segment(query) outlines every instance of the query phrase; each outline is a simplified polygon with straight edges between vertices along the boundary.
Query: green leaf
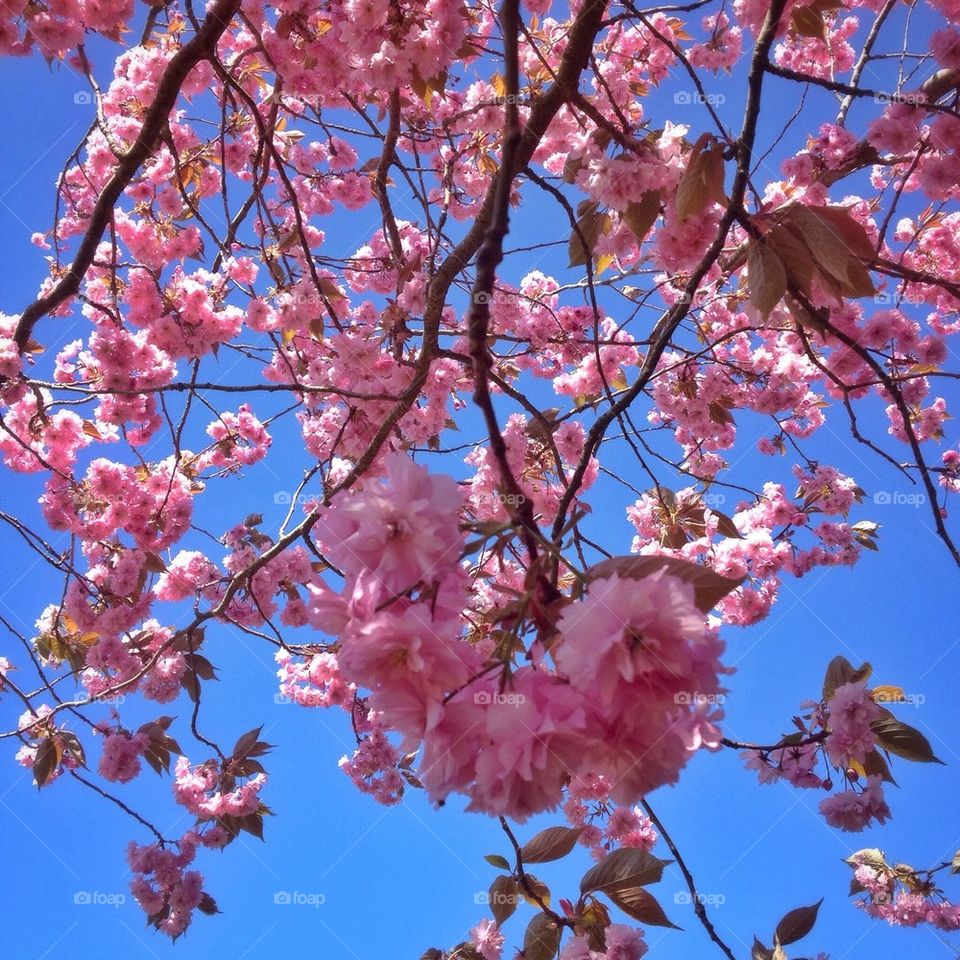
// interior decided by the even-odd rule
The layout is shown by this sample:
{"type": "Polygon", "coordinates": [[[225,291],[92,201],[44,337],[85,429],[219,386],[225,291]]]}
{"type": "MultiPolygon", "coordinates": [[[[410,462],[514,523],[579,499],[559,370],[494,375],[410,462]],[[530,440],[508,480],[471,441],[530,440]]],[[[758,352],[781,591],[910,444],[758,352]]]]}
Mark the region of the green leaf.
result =
{"type": "Polygon", "coordinates": [[[510,870],[510,863],[502,856],[494,854],[489,855],[485,855],[484,858],[489,864],[499,869],[510,870]]]}
{"type": "Polygon", "coordinates": [[[634,886],[642,886],[659,881],[665,866],[673,862],[672,860],[662,860],[638,848],[623,848],[609,854],[583,876],[581,883],[581,894],[597,891],[607,892],[609,888],[618,889],[634,886]]]}
{"type": "Polygon", "coordinates": [[[871,728],[880,746],[896,756],[916,762],[944,763],[933,752],[929,742],[924,735],[914,728],[890,715],[882,717],[872,722],[871,728]]]}
{"type": "Polygon", "coordinates": [[[581,833],[581,829],[576,829],[563,826],[558,826],[545,829],[536,835],[521,848],[521,857],[524,863],[536,863],[552,861],[562,858],[572,851],[581,833]]]}
{"type": "Polygon", "coordinates": [[[788,945],[801,939],[811,932],[815,924],[822,899],[815,904],[796,908],[787,913],[776,926],[775,939],[780,945],[788,945]]]}

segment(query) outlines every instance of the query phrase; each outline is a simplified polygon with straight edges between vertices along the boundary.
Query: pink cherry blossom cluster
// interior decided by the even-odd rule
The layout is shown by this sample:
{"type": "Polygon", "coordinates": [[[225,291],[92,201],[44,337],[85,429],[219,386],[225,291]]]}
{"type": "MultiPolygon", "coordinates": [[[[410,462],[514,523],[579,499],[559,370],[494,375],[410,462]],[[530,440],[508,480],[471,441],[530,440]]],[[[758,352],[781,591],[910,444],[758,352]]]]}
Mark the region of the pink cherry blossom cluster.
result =
{"type": "Polygon", "coordinates": [[[891,779],[887,765],[877,747],[885,746],[874,726],[886,716],[893,717],[874,700],[874,691],[867,687],[865,679],[852,679],[837,686],[825,702],[804,704],[810,710],[804,721],[797,720],[798,732],[784,739],[783,745],[772,749],[749,749],[744,752],[745,765],[756,772],[760,783],[768,784],[784,778],[795,787],[832,790],[834,785],[831,768],[838,774],[847,787],[823,799],[818,806],[828,824],[844,831],[859,832],[875,821],[882,824],[891,816],[890,810],[884,798],[883,782],[891,779]],[[822,762],[823,774],[816,769],[822,762]]]}

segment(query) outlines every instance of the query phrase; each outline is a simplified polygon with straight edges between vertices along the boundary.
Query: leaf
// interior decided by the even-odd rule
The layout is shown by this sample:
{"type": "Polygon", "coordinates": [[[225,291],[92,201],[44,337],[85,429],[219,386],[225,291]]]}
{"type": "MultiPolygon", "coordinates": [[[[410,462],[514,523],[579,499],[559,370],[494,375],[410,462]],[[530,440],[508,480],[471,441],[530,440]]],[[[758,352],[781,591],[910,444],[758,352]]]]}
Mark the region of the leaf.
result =
{"type": "Polygon", "coordinates": [[[951,862],[951,873],[954,874],[960,873],[960,849],[954,855],[951,862]]]}
{"type": "Polygon", "coordinates": [[[520,894],[527,903],[540,909],[551,906],[551,894],[549,888],[542,880],[531,874],[525,872],[525,878],[526,884],[519,886],[520,894]]]}
{"type": "Polygon", "coordinates": [[[790,22],[798,35],[813,38],[824,38],[826,29],[823,19],[813,10],[809,7],[802,7],[794,10],[790,22]]]}
{"type": "Polygon", "coordinates": [[[867,662],[855,670],[847,659],[841,655],[833,658],[827,668],[823,686],[822,697],[824,701],[829,701],[833,696],[837,688],[846,684],[867,679],[872,672],[872,667],[867,662]]]}
{"type": "Polygon", "coordinates": [[[665,866],[673,862],[672,860],[662,860],[638,848],[622,848],[607,855],[584,875],[581,881],[581,894],[597,891],[606,892],[607,888],[613,888],[645,885],[659,881],[665,866]]]}
{"type": "Polygon", "coordinates": [[[916,762],[944,763],[933,752],[929,742],[921,732],[890,715],[879,718],[871,723],[871,728],[880,746],[895,755],[916,762]]]}
{"type": "Polygon", "coordinates": [[[602,891],[618,908],[632,918],[643,924],[678,929],[682,929],[668,919],[661,905],[653,895],[641,886],[612,887],[602,891]]]}
{"type": "Polygon", "coordinates": [[[775,933],[775,940],[782,945],[788,945],[801,939],[811,932],[815,924],[822,899],[815,904],[796,908],[788,912],[777,925],[775,933]]]}
{"type": "Polygon", "coordinates": [[[582,830],[561,826],[556,826],[543,830],[526,843],[521,850],[521,857],[524,863],[538,863],[551,861],[559,859],[570,853],[576,844],[582,830]]]}
{"type": "Polygon", "coordinates": [[[621,215],[621,219],[629,228],[639,243],[643,241],[651,228],[659,217],[661,205],[661,196],[659,190],[652,190],[644,193],[639,201],[630,202],[621,215]]]}
{"type": "Polygon", "coordinates": [[[660,571],[684,581],[693,587],[695,603],[702,612],[707,613],[724,597],[742,583],[744,578],[732,579],[721,576],[708,567],[677,558],[665,556],[637,556],[629,555],[607,559],[593,566],[588,572],[589,579],[617,575],[623,578],[641,580],[660,571]]]}
{"type": "Polygon", "coordinates": [[[524,960],[552,960],[559,949],[561,930],[557,923],[547,913],[541,912],[533,917],[526,929],[523,946],[523,954],[524,960]]]}
{"type": "Polygon", "coordinates": [[[600,213],[596,202],[590,201],[584,210],[578,214],[577,230],[572,231],[568,242],[569,266],[572,267],[585,265],[593,256],[593,251],[599,238],[602,234],[604,221],[608,215],[600,213]]]}
{"type": "Polygon", "coordinates": [[[489,864],[500,869],[509,870],[510,866],[509,862],[504,857],[494,854],[489,855],[485,855],[484,858],[489,864]]]}
{"type": "Polygon", "coordinates": [[[755,935],[753,945],[751,951],[751,960],[772,960],[773,955],[773,951],[762,944],[755,935]]]}
{"type": "Polygon", "coordinates": [[[877,749],[873,749],[868,753],[862,766],[864,775],[868,776],[875,775],[880,776],[882,781],[892,784],[896,787],[897,784],[890,771],[889,766],[883,756],[877,749]]]}
{"type": "Polygon", "coordinates": [[[39,743],[32,766],[32,771],[37,788],[41,788],[50,782],[53,778],[60,761],[60,753],[53,739],[45,736],[39,743]]]}
{"type": "Polygon", "coordinates": [[[515,911],[520,900],[519,883],[512,877],[502,875],[495,878],[489,889],[489,907],[498,927],[502,925],[515,911]]]}
{"type": "Polygon", "coordinates": [[[787,292],[787,274],[783,263],[777,254],[762,238],[757,238],[751,246],[748,255],[748,277],[750,301],[765,320],[787,292]]]}
{"type": "Polygon", "coordinates": [[[239,737],[232,751],[232,756],[236,758],[242,758],[247,756],[257,742],[262,729],[262,725],[251,730],[239,737]]]}
{"type": "Polygon", "coordinates": [[[810,295],[814,271],[814,263],[811,253],[800,237],[786,225],[777,223],[764,235],[768,244],[777,254],[783,264],[790,282],[806,295],[810,295]]]}
{"type": "Polygon", "coordinates": [[[859,865],[863,864],[879,870],[886,869],[887,866],[883,852],[877,848],[862,848],[843,861],[855,869],[859,865]]]}
{"type": "Polygon", "coordinates": [[[678,219],[683,220],[702,211],[711,202],[721,202],[725,199],[723,191],[724,170],[723,151],[710,134],[703,134],[693,147],[687,167],[682,176],[678,186],[675,203],[678,219]]]}

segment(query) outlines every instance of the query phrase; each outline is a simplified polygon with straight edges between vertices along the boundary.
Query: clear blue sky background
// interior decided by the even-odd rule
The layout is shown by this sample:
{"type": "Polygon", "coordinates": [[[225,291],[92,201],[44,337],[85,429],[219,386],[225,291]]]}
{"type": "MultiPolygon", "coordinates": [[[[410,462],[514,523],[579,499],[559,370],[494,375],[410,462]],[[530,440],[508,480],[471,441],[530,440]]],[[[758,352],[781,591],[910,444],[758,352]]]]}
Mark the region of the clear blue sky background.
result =
{"type": "MultiPolygon", "coordinates": [[[[486,911],[478,901],[495,874],[481,856],[509,849],[495,822],[465,813],[455,799],[437,812],[414,790],[399,807],[383,808],[357,793],[335,764],[352,746],[346,715],[277,703],[272,651],[223,625],[208,630],[208,654],[220,670],[221,682],[205,687],[203,728],[224,743],[260,722],[273,745],[265,800],[277,814],[266,825],[266,844],[245,835],[221,855],[202,852],[197,865],[224,914],[215,918],[200,917],[176,946],[144,926],[142,913],[129,896],[124,846],[147,835],[117,810],[66,777],[39,794],[14,759],[15,741],[0,743],[1,957],[13,959],[214,957],[235,960],[315,955],[330,960],[417,957],[427,946],[451,947],[486,911]],[[274,904],[280,891],[323,895],[319,907],[274,904]],[[81,892],[127,896],[121,906],[75,904],[81,892]]],[[[851,836],[828,829],[815,809],[821,794],[781,785],[761,788],[729,751],[697,755],[678,788],[661,790],[649,798],[685,854],[702,893],[720,901],[710,909],[719,932],[743,958],[755,932],[768,942],[777,919],[790,908],[825,898],[817,930],[794,955],[828,952],[834,960],[941,960],[959,955],[960,936],[891,929],[858,913],[845,895],[850,872],[841,859],[863,846],[880,846],[896,861],[931,866],[960,848],[957,672],[960,654],[956,599],[959,580],[924,508],[873,503],[877,492],[915,493],[893,469],[850,441],[837,410],[808,452],[856,476],[870,496],[854,517],[882,523],[880,554],[866,554],[856,569],[817,571],[803,581],[787,581],[771,617],[756,628],[726,630],[731,678],[725,730],[733,738],[769,740],[784,730],[800,702],[818,693],[826,663],[836,654],[874,663],[875,677],[923,698],[922,706],[898,708],[903,719],[925,731],[947,766],[894,765],[901,788],[888,790],[894,820],[885,828],[851,836]]],[[[91,120],[91,107],[73,102],[85,84],[67,68],[49,70],[40,59],[0,62],[0,83],[6,92],[0,129],[0,235],[5,257],[0,279],[0,310],[17,313],[30,300],[45,272],[43,253],[28,245],[31,232],[51,227],[54,177],[91,120]]],[[[201,501],[205,527],[219,531],[251,511],[264,513],[269,531],[283,515],[273,495],[292,488],[303,462],[285,426],[268,460],[201,501]]],[[[56,596],[57,584],[5,530],[0,531],[0,612],[28,635],[37,613],[56,596]]],[[[719,956],[678,894],[686,893],[679,871],[671,866],[654,892],[684,932],[649,929],[652,956],[688,960],[719,956]]],[[[180,835],[190,824],[149,770],[139,780],[117,791],[170,835],[180,835]]],[[[761,459],[749,451],[767,426],[744,417],[734,479],[747,485],[770,478],[792,485],[788,459],[761,459]]],[[[605,543],[625,553],[632,534],[622,511],[631,498],[609,483],[591,521],[605,543]]],[[[581,852],[538,871],[558,896],[574,896],[589,856],[581,852]]],[[[0,506],[36,517],[37,480],[2,474],[0,506]]],[[[568,233],[558,212],[545,209],[511,235],[516,247],[568,233]]],[[[674,108],[669,89],[649,106],[655,120],[670,118],[707,130],[707,117],[695,107],[674,108]]],[[[56,319],[43,322],[38,337],[51,346],[80,335],[80,323],[56,319]]],[[[361,238],[378,224],[373,207],[340,224],[361,238]]],[[[636,467],[614,443],[605,462],[638,482],[636,467]]],[[[20,710],[9,697],[0,702],[1,728],[9,730],[20,710]]],[[[519,828],[521,839],[560,819],[546,816],[519,828]]],[[[508,949],[520,945],[523,919],[507,925],[508,949]]],[[[784,119],[794,101],[770,99],[774,119],[784,119]]],[[[740,104],[733,93],[720,112],[735,124],[740,104]]],[[[109,65],[106,45],[94,45],[102,80],[109,65]]],[[[467,419],[457,441],[479,438],[475,422],[467,419]]],[[[5,638],[0,647],[24,667],[20,652],[5,638]]],[[[518,260],[506,273],[524,274],[534,263],[518,260]]],[[[786,141],[791,151],[803,145],[799,128],[786,141]]],[[[466,469],[455,456],[447,468],[461,478],[466,469]]],[[[562,267],[558,253],[540,263],[545,269],[562,267]]],[[[874,417],[873,435],[885,440],[885,426],[874,417]]],[[[159,712],[136,704],[133,718],[159,712]]],[[[528,189],[524,209],[542,200],[528,189]]],[[[160,711],[186,715],[183,703],[160,711]]],[[[957,442],[957,427],[950,423],[947,440],[957,442]]]]}

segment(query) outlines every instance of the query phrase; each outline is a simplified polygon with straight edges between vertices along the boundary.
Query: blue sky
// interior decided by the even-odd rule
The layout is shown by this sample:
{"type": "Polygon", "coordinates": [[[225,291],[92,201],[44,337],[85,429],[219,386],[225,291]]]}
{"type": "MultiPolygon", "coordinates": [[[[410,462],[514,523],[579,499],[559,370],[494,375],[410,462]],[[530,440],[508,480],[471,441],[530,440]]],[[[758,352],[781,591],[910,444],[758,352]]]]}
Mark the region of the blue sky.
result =
{"type": "MultiPolygon", "coordinates": [[[[481,898],[496,872],[481,857],[509,849],[495,822],[465,813],[454,799],[437,812],[414,790],[399,807],[383,808],[357,793],[335,763],[352,745],[345,713],[306,710],[277,701],[272,652],[224,625],[209,629],[208,654],[220,670],[221,682],[205,686],[203,729],[226,743],[257,723],[276,748],[267,761],[270,779],[264,798],[277,815],[266,822],[266,844],[245,836],[222,854],[202,853],[197,865],[224,914],[198,918],[176,946],[143,926],[143,914],[129,896],[124,846],[146,836],[131,819],[66,778],[40,793],[13,759],[15,742],[0,741],[0,837],[5,867],[0,885],[6,921],[0,957],[21,960],[52,958],[209,957],[237,960],[313,954],[332,960],[415,957],[429,946],[452,946],[486,913],[481,898]],[[277,905],[276,894],[297,892],[312,903],[277,905]]],[[[731,752],[697,755],[678,788],[660,790],[649,798],[684,854],[720,933],[744,957],[755,932],[768,941],[777,919],[790,908],[825,898],[816,930],[794,955],[829,953],[833,960],[901,958],[940,960],[960,954],[960,936],[891,929],[858,913],[845,895],[850,871],[840,860],[862,846],[880,846],[895,860],[930,867],[960,848],[955,798],[958,789],[960,710],[955,681],[960,660],[960,635],[955,606],[958,578],[923,506],[873,501],[877,493],[915,494],[892,468],[853,443],[836,415],[810,447],[817,457],[855,475],[869,496],[853,517],[881,523],[881,553],[867,553],[855,569],[817,571],[800,581],[787,581],[771,617],[755,628],[726,630],[727,662],[734,667],[724,732],[734,738],[769,741],[783,731],[801,702],[818,693],[826,663],[837,653],[873,663],[876,680],[898,684],[924,702],[897,712],[927,734],[946,766],[894,764],[900,788],[888,791],[894,820],[884,828],[850,836],[826,828],[815,808],[821,795],[784,786],[760,787],[731,752]]],[[[73,100],[86,84],[69,70],[31,61],[0,61],[0,82],[6,91],[0,148],[5,175],[0,186],[0,235],[6,259],[0,277],[0,309],[15,313],[30,300],[45,272],[43,253],[28,245],[31,232],[51,226],[54,177],[89,123],[91,107],[73,100]]],[[[283,427],[270,458],[240,479],[227,479],[201,513],[208,529],[220,530],[252,511],[262,512],[269,531],[283,515],[274,495],[291,487],[305,461],[294,450],[292,429],[283,427]]],[[[35,615],[56,595],[57,584],[4,530],[0,531],[0,612],[29,635],[35,615]]],[[[683,932],[649,929],[652,956],[691,959],[719,955],[695,921],[679,871],[672,866],[653,890],[683,932]]],[[[189,827],[168,789],[149,772],[117,792],[171,835],[189,827]]],[[[734,480],[748,484],[771,478],[791,484],[788,458],[771,461],[750,452],[764,425],[744,418],[734,480]]],[[[631,499],[611,483],[595,501],[593,532],[624,553],[633,534],[622,512],[631,499]]],[[[37,480],[5,473],[0,484],[0,507],[36,517],[37,480]]],[[[574,896],[589,856],[581,852],[539,871],[557,896],[574,896]]],[[[543,238],[553,222],[565,240],[562,218],[547,210],[511,235],[512,245],[543,238]]],[[[38,338],[50,345],[79,336],[79,321],[48,319],[38,329],[38,338]]],[[[706,115],[675,112],[669,88],[650,112],[705,130],[706,115]]],[[[341,226],[361,234],[376,223],[370,208],[341,226]]],[[[0,728],[9,729],[20,710],[8,697],[0,701],[0,728]]],[[[613,443],[606,465],[626,472],[637,469],[613,443]]],[[[560,818],[548,815],[518,828],[521,839],[560,818]]],[[[507,924],[508,945],[518,946],[523,919],[507,924]]],[[[475,419],[467,417],[458,441],[478,438],[475,419]]],[[[739,108],[733,95],[720,111],[733,121],[739,108]]],[[[102,68],[109,65],[105,45],[93,47],[102,68]]],[[[520,276],[533,266],[530,260],[506,267],[520,276]]],[[[466,468],[453,457],[447,468],[461,478],[466,468]]],[[[134,718],[158,712],[130,703],[134,718]]],[[[521,213],[541,200],[529,189],[521,213]]],[[[791,150],[803,145],[800,127],[788,142],[791,150]]],[[[875,418],[873,436],[885,439],[885,426],[875,418]]],[[[957,441],[957,428],[950,422],[947,440],[957,441]]],[[[185,705],[166,711],[184,716],[185,705]]]]}

